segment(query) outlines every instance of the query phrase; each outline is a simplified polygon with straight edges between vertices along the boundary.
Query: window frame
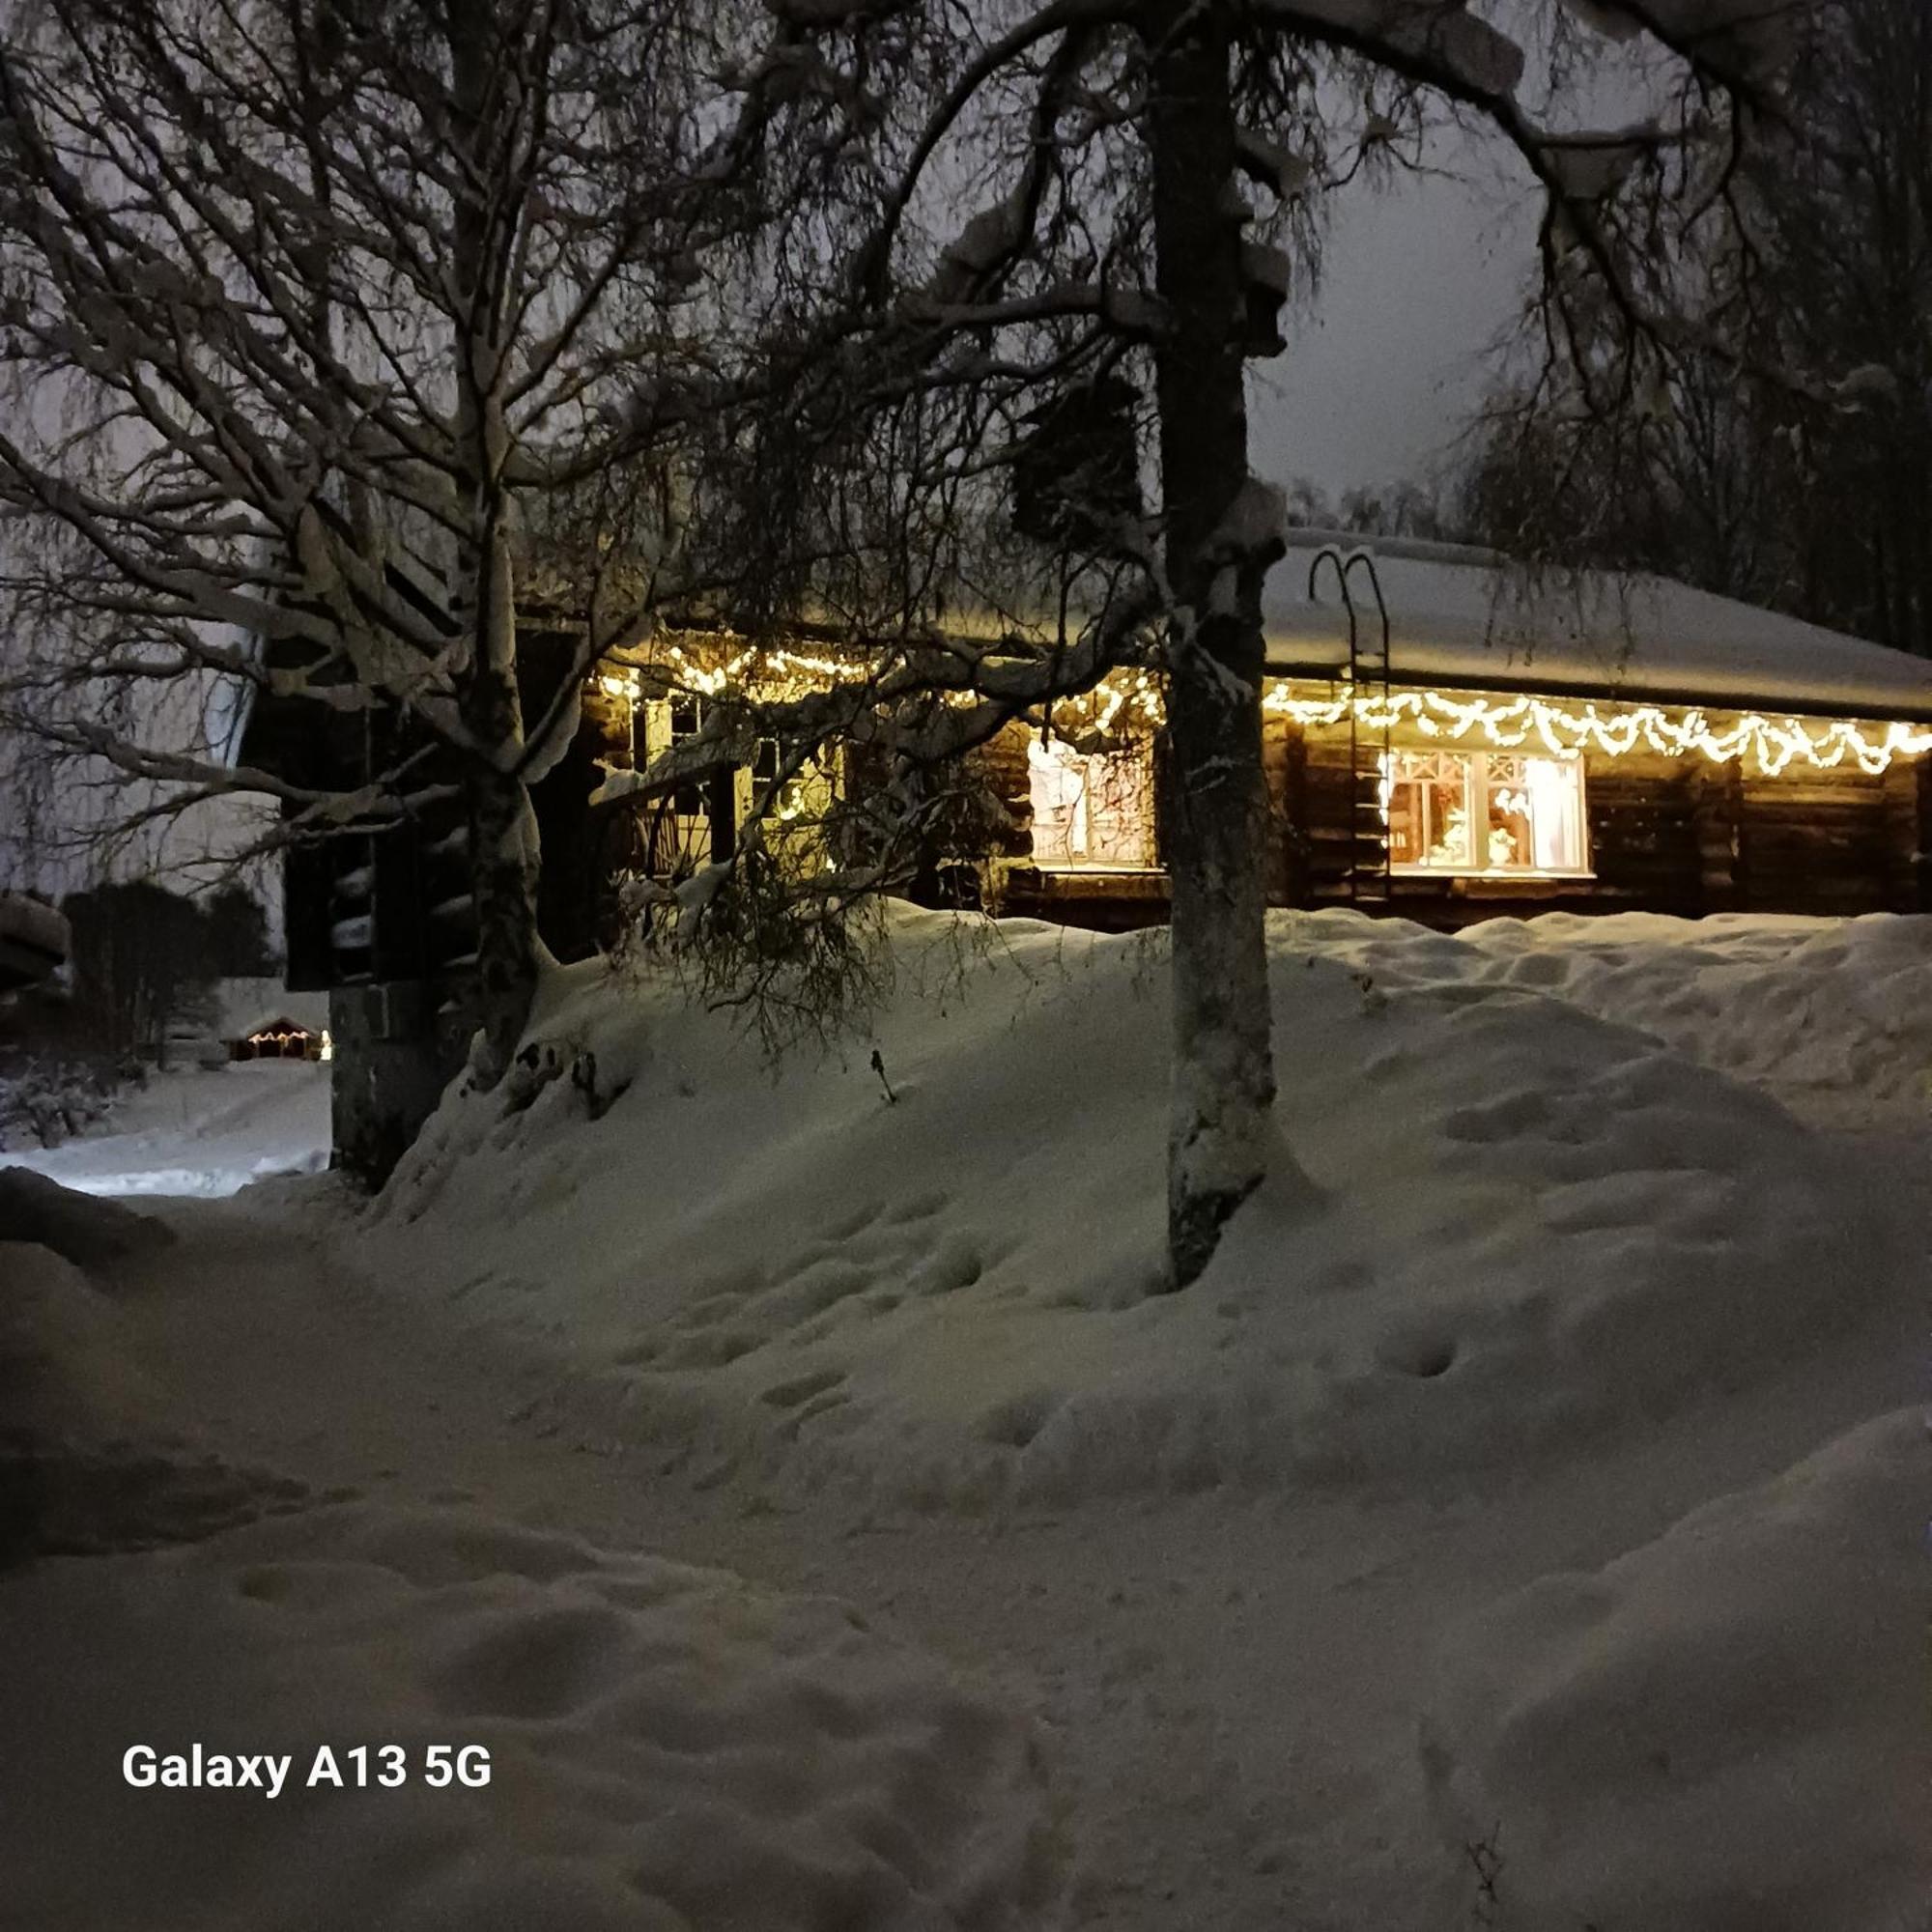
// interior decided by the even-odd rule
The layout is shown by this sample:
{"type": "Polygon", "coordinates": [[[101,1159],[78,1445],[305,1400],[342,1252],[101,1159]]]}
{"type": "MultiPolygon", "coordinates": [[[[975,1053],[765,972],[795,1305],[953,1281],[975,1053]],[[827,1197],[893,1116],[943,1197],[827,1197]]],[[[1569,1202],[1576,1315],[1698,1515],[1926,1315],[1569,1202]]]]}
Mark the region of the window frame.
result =
{"type": "Polygon", "coordinates": [[[1489,824],[1490,762],[1496,758],[1528,758],[1574,769],[1579,863],[1572,867],[1446,865],[1390,859],[1389,874],[1406,878],[1464,879],[1491,882],[1593,880],[1598,876],[1593,858],[1588,804],[1588,774],[1581,754],[1556,754],[1520,748],[1463,747],[1436,744],[1390,745],[1382,810],[1385,838],[1388,833],[1395,777],[1394,758],[1421,753],[1457,759],[1463,767],[1463,809],[1470,828],[1489,824]]]}
{"type": "Polygon", "coordinates": [[[1072,752],[1061,737],[1046,739],[1036,729],[1030,729],[1028,743],[1029,803],[1034,813],[1029,829],[1030,857],[1035,870],[1043,875],[1145,877],[1165,875],[1166,868],[1161,846],[1156,751],[1151,736],[1122,741],[1117,750],[1093,753],[1072,752]],[[1037,848],[1039,810],[1034,793],[1035,758],[1049,756],[1056,748],[1066,755],[1091,762],[1105,759],[1132,759],[1144,768],[1147,805],[1146,846],[1148,857],[1139,861],[1041,858],[1037,848]]]}
{"type": "MultiPolygon", "coordinates": [[[[643,772],[658,755],[704,728],[707,702],[701,695],[674,689],[660,696],[638,699],[632,703],[629,724],[633,770],[643,772]]],[[[659,797],[668,806],[668,815],[675,827],[674,839],[680,849],[702,850],[708,864],[716,842],[716,829],[703,780],[687,779],[659,797]]]]}

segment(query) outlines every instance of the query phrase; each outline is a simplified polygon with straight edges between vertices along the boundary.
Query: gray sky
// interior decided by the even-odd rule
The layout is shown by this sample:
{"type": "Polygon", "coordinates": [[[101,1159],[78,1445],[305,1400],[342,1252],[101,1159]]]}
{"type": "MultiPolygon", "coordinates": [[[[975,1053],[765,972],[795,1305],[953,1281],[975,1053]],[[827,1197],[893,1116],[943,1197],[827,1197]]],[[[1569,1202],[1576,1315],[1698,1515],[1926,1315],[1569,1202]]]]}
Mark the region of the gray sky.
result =
{"type": "Polygon", "coordinates": [[[1487,388],[1482,353],[1519,313],[1533,263],[1538,201],[1526,181],[1498,179],[1494,164],[1479,163],[1462,179],[1401,179],[1382,191],[1351,189],[1329,233],[1321,288],[1314,302],[1286,317],[1290,347],[1282,356],[1255,367],[1254,463],[1263,477],[1284,483],[1303,475],[1333,495],[1353,485],[1423,479],[1487,388]]]}
{"type": "MultiPolygon", "coordinates": [[[[1358,183],[1342,191],[1329,214],[1321,289],[1286,317],[1287,353],[1254,369],[1253,460],[1257,472],[1275,483],[1305,476],[1333,496],[1354,485],[1424,480],[1490,385],[1483,365],[1485,351],[1515,323],[1533,280],[1541,194],[1522,161],[1500,137],[1475,124],[1437,120],[1424,149],[1428,176],[1398,175],[1382,189],[1358,183]]],[[[1482,0],[1475,10],[1517,38],[1530,57],[1522,97],[1528,111],[1550,128],[1620,127],[1655,110],[1672,68],[1637,40],[1622,44],[1563,25],[1564,14],[1548,0],[1482,0]]]]}

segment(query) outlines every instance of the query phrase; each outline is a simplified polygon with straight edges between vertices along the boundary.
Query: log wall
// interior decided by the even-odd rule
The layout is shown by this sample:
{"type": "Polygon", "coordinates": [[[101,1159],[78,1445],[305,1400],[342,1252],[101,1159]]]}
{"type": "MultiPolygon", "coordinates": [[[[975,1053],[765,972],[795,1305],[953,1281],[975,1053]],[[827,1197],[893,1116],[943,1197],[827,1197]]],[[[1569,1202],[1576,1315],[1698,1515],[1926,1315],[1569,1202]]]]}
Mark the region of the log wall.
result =
{"type": "MultiPolygon", "coordinates": [[[[1640,752],[1613,758],[1595,753],[1584,757],[1585,803],[1593,877],[1576,880],[1393,878],[1390,910],[1428,923],[1452,926],[1506,912],[1646,910],[1688,917],[1726,911],[1841,915],[1926,909],[1928,881],[1920,838],[1932,794],[1927,760],[1899,760],[1877,779],[1849,764],[1827,770],[1790,766],[1775,777],[1743,766],[1640,752]]],[[[1312,906],[1348,902],[1351,785],[1347,727],[1301,728],[1270,716],[1271,770],[1284,774],[1275,804],[1285,834],[1286,903],[1312,906]]]]}
{"type": "MultiPolygon", "coordinates": [[[[1822,914],[1932,910],[1932,878],[1921,831],[1932,822],[1932,758],[1898,760],[1878,779],[1844,765],[1829,771],[1790,767],[1778,775],[1644,752],[1615,757],[1585,755],[1585,800],[1592,877],[1561,880],[1395,877],[1386,910],[1446,928],[1499,915],[1641,910],[1690,917],[1731,911],[1822,914]]],[[[1159,872],[1042,871],[1031,863],[1031,810],[1026,729],[1015,724],[972,755],[985,810],[940,830],[928,867],[934,903],[981,903],[994,910],[1111,931],[1164,923],[1171,903],[1167,878],[1159,872]]],[[[1265,718],[1264,755],[1268,803],[1264,856],[1270,903],[1303,907],[1347,904],[1355,789],[1346,726],[1305,727],[1274,712],[1265,718]]],[[[628,762],[628,746],[618,744],[618,705],[587,703],[584,732],[611,762],[628,762]]],[[[1175,801],[1164,758],[1155,759],[1157,822],[1163,823],[1175,801]]]]}

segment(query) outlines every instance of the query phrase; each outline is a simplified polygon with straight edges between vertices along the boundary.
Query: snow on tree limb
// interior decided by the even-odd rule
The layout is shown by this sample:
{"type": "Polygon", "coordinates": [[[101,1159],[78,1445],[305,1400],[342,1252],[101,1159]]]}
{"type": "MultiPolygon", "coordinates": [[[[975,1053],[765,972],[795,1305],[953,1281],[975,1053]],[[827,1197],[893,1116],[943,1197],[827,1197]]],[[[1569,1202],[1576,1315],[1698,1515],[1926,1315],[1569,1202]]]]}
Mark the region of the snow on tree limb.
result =
{"type": "Polygon", "coordinates": [[[1237,131],[1236,156],[1245,173],[1269,187],[1279,201],[1287,204],[1302,192],[1314,175],[1313,162],[1255,129],[1243,128],[1237,131]]]}

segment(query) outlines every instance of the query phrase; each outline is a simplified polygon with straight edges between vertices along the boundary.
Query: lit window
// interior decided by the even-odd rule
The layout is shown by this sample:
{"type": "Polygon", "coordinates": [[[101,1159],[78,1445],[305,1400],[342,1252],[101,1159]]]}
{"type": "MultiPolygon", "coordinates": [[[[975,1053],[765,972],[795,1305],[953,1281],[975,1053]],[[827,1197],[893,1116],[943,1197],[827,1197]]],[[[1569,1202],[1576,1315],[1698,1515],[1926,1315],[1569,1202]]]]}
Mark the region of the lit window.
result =
{"type": "MultiPolygon", "coordinates": [[[[711,860],[714,845],[713,792],[708,779],[690,776],[668,791],[648,798],[637,820],[644,840],[637,862],[642,872],[653,878],[686,877],[711,860]]],[[[703,699],[693,694],[675,692],[667,697],[652,697],[634,706],[631,719],[633,765],[642,771],[673,748],[690,740],[705,727],[707,707],[703,699]]]]}
{"type": "Polygon", "coordinates": [[[1588,868],[1581,760],[1484,752],[1399,751],[1385,754],[1384,766],[1390,863],[1393,869],[1485,875],[1584,873],[1588,868]]]}
{"type": "MultiPolygon", "coordinates": [[[[669,700],[669,738],[673,747],[698,734],[706,722],[704,705],[698,696],[685,694],[674,694],[669,700]]],[[[676,787],[673,810],[680,816],[694,818],[706,816],[706,805],[702,789],[696,782],[687,782],[676,787]]]]}
{"type": "Polygon", "coordinates": [[[1141,743],[1114,753],[1082,754],[1057,739],[1043,744],[1037,736],[1029,745],[1033,850],[1037,866],[1054,869],[1151,869],[1157,864],[1151,747],[1141,743]]]}
{"type": "Polygon", "coordinates": [[[767,808],[769,815],[783,824],[796,820],[810,811],[822,819],[831,796],[822,777],[823,768],[816,760],[807,759],[801,769],[781,779],[785,763],[785,747],[774,736],[761,736],[755,740],[745,808],[749,811],[753,796],[769,793],[767,808]]]}

